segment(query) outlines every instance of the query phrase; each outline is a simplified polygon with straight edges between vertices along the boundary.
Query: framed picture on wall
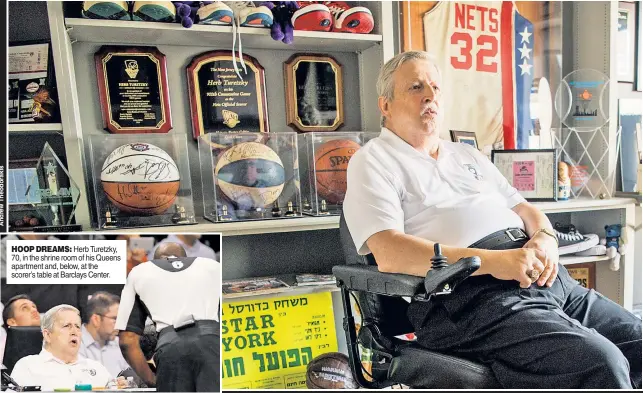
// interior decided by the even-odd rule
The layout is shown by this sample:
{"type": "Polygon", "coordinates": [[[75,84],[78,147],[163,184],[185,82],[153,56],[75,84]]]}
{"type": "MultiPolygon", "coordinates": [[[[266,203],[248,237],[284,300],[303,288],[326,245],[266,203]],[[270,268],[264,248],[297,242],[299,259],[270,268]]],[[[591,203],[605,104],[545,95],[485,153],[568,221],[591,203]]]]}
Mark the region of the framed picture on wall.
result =
{"type": "Polygon", "coordinates": [[[637,16],[636,3],[632,2],[627,2],[619,1],[618,15],[617,38],[616,50],[617,50],[616,64],[617,72],[617,80],[621,82],[635,83],[635,79],[637,43],[636,36],[636,22],[637,16]]]}
{"type": "Polygon", "coordinates": [[[470,145],[477,149],[478,149],[478,145],[476,136],[475,132],[450,130],[451,138],[453,142],[465,143],[470,145]]]}
{"type": "Polygon", "coordinates": [[[555,149],[539,149],[529,150],[525,149],[523,150],[492,150],[491,159],[493,163],[513,187],[517,189],[523,197],[529,201],[557,201],[557,190],[558,174],[557,155],[555,149]]]}

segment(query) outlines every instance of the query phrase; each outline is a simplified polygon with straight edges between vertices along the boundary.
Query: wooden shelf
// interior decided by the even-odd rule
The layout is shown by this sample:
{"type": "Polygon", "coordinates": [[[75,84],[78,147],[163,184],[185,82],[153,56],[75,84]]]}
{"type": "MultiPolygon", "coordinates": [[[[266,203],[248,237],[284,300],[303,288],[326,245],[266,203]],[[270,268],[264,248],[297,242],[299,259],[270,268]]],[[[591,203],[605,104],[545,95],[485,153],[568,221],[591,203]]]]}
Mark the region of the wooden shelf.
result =
{"type": "MultiPolygon", "coordinates": [[[[232,48],[233,31],[232,26],[201,25],[197,24],[187,29],[176,23],[166,23],[133,21],[103,20],[76,18],[66,18],[65,23],[71,40],[81,42],[91,42],[105,44],[125,44],[197,46],[208,47],[214,49],[232,48]]],[[[306,31],[294,31],[294,43],[288,45],[271,39],[269,28],[262,28],[240,27],[242,44],[244,48],[287,50],[302,50],[348,52],[359,52],[381,43],[383,35],[373,34],[358,34],[306,31]]]]}
{"type": "Polygon", "coordinates": [[[207,222],[194,225],[184,225],[165,227],[149,227],[122,229],[113,230],[115,232],[156,233],[168,233],[172,232],[179,233],[221,233],[225,236],[247,235],[268,233],[287,232],[333,229],[339,227],[339,216],[332,216],[316,217],[305,216],[293,218],[268,220],[260,221],[243,221],[219,223],[213,223],[207,222]]]}
{"type": "Polygon", "coordinates": [[[606,255],[596,256],[575,256],[572,255],[568,256],[561,256],[558,261],[563,265],[571,265],[583,263],[595,262],[606,261],[610,259],[606,255]]]}
{"type": "MultiPolygon", "coordinates": [[[[305,216],[296,218],[259,221],[245,221],[218,223],[202,222],[196,225],[189,225],[165,227],[148,227],[117,230],[114,232],[160,233],[178,232],[189,233],[221,233],[225,236],[248,235],[257,234],[335,229],[339,227],[339,216],[331,216],[317,217],[305,216]]],[[[637,202],[631,198],[612,198],[610,199],[579,199],[557,202],[535,203],[544,213],[557,213],[613,209],[623,208],[629,204],[637,202]]]]}
{"type": "Polygon", "coordinates": [[[550,202],[538,202],[532,203],[545,213],[560,213],[582,211],[591,211],[624,208],[627,204],[636,203],[636,199],[632,198],[614,197],[615,198],[603,199],[597,199],[583,198],[571,199],[566,201],[550,202]]]}
{"type": "Polygon", "coordinates": [[[62,123],[25,123],[19,124],[13,123],[15,124],[8,124],[8,132],[39,132],[58,131],[62,131],[62,123]]]}
{"type": "Polygon", "coordinates": [[[235,294],[223,294],[224,302],[228,301],[228,302],[251,297],[267,297],[288,296],[292,296],[323,292],[336,292],[340,289],[334,284],[326,284],[328,285],[306,286],[292,286],[275,290],[265,291],[250,292],[235,294]]]}

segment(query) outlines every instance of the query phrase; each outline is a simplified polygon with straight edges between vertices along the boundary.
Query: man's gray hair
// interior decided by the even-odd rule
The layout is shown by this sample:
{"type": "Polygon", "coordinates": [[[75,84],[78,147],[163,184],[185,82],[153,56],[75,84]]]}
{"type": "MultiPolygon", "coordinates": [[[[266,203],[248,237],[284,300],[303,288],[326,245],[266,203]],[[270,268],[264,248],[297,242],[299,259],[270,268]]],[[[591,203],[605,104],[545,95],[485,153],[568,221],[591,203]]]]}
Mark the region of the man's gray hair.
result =
{"type": "MultiPolygon", "coordinates": [[[[390,101],[394,98],[394,85],[393,76],[396,70],[400,68],[405,62],[413,60],[427,60],[431,62],[436,69],[439,75],[442,73],[436,63],[435,58],[425,51],[407,51],[398,54],[386,62],[380,70],[378,77],[376,86],[378,97],[383,97],[390,101]]],[[[384,126],[385,118],[383,115],[381,118],[381,125],[384,126]]]]}
{"type": "Polygon", "coordinates": [[[76,312],[80,317],[80,311],[76,308],[70,305],[64,304],[60,304],[62,305],[55,306],[50,309],[46,312],[41,320],[41,331],[46,329],[49,331],[53,331],[54,324],[56,319],[56,316],[59,312],[69,310],[76,312]]]}

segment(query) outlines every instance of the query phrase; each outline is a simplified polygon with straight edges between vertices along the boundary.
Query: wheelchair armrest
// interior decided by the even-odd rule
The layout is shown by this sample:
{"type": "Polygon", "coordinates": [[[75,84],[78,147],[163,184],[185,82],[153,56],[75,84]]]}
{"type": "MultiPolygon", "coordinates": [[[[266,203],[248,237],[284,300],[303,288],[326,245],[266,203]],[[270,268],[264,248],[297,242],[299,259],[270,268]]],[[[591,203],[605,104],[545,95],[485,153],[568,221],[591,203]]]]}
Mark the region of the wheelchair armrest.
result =
{"type": "Polygon", "coordinates": [[[425,300],[434,295],[441,295],[450,294],[457,285],[467,278],[480,267],[480,257],[461,258],[458,262],[439,269],[430,269],[425,278],[403,274],[379,272],[377,266],[369,265],[342,265],[333,267],[333,273],[337,279],[338,285],[349,290],[360,291],[389,296],[405,296],[412,297],[418,300],[425,300]]]}
{"type": "Polygon", "coordinates": [[[338,286],[343,287],[349,290],[366,292],[389,296],[405,296],[414,297],[418,295],[422,295],[425,291],[424,284],[424,278],[405,274],[383,273],[378,271],[378,267],[370,265],[341,265],[334,266],[332,270],[338,282],[338,286]]]}

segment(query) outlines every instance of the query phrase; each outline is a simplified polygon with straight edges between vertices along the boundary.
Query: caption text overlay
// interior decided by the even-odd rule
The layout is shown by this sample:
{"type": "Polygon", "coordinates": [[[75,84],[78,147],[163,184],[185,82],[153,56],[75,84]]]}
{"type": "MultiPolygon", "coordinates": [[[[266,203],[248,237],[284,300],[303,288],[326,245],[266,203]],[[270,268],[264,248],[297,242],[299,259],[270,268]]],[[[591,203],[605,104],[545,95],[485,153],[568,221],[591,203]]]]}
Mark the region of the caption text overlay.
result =
{"type": "Polygon", "coordinates": [[[7,245],[7,284],[124,284],[126,280],[127,245],[125,240],[8,240],[7,245]]]}

